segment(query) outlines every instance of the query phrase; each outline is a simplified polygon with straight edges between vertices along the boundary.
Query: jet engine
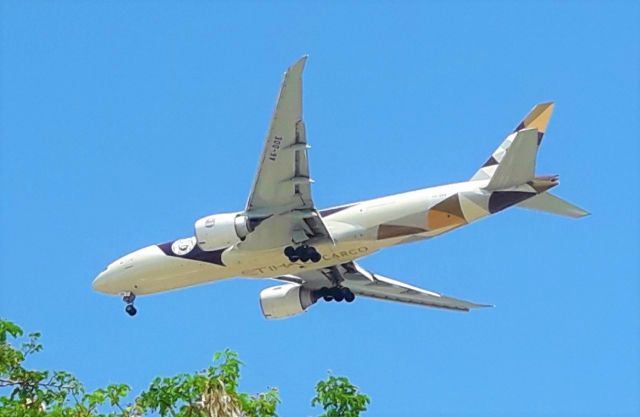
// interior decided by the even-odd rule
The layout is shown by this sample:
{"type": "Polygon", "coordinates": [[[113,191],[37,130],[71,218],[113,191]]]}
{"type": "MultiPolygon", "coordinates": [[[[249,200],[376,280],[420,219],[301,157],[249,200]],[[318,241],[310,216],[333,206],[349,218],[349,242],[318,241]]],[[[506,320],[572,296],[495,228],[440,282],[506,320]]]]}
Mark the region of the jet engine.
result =
{"type": "Polygon", "coordinates": [[[263,315],[268,319],[278,319],[290,317],[304,312],[310,306],[315,303],[317,299],[310,290],[301,286],[300,284],[286,284],[268,288],[260,292],[260,302],[263,315]]]}
{"type": "Polygon", "coordinates": [[[233,245],[245,239],[250,232],[250,223],[245,215],[238,213],[225,213],[205,217],[195,222],[195,234],[199,247],[205,251],[211,251],[228,247],[233,245]]]}

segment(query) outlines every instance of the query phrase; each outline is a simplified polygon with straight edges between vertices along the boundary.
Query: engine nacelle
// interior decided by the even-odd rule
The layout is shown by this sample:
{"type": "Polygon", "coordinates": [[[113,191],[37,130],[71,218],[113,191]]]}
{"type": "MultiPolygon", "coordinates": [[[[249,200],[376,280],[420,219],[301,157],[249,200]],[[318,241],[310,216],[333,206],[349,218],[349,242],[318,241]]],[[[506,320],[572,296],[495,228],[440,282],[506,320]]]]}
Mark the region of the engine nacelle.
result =
{"type": "Polygon", "coordinates": [[[195,226],[195,234],[199,247],[205,251],[211,251],[231,246],[243,240],[250,233],[249,224],[246,216],[240,213],[224,213],[205,217],[196,221],[195,226]]]}
{"type": "Polygon", "coordinates": [[[268,319],[278,319],[285,318],[299,314],[307,310],[306,309],[317,301],[310,290],[301,286],[300,284],[286,284],[268,288],[260,292],[260,302],[263,314],[268,319]]]}

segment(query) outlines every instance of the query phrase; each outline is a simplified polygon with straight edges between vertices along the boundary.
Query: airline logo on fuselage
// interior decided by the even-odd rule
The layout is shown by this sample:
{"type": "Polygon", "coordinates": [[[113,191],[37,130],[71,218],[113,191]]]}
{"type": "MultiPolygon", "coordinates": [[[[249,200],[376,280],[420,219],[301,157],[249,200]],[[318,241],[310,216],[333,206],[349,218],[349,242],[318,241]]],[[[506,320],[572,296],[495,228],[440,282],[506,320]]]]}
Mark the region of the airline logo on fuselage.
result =
{"type": "Polygon", "coordinates": [[[183,256],[190,252],[195,247],[196,241],[196,237],[192,237],[188,238],[176,240],[171,246],[173,253],[179,256],[183,256]]]}

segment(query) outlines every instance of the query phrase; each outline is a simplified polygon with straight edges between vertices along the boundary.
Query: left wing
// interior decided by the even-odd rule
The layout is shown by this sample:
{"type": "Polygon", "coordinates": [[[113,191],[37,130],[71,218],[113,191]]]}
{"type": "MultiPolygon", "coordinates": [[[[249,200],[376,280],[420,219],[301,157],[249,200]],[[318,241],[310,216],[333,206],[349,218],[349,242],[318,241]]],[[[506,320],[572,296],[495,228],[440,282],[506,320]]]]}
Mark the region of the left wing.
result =
{"type": "Polygon", "coordinates": [[[290,275],[278,277],[279,280],[297,283],[312,290],[317,290],[321,288],[337,285],[349,288],[356,295],[378,299],[459,311],[468,311],[473,308],[490,307],[490,305],[479,304],[450,297],[434,292],[423,289],[367,271],[355,262],[350,262],[319,270],[308,271],[295,275],[290,275]]]}
{"type": "Polygon", "coordinates": [[[249,235],[243,246],[261,247],[274,244],[299,243],[314,237],[331,238],[314,205],[311,195],[311,180],[309,170],[305,130],[302,114],[302,73],[306,60],[306,55],[287,70],[284,76],[252,189],[245,210],[248,217],[257,220],[258,225],[255,231],[249,235]]]}

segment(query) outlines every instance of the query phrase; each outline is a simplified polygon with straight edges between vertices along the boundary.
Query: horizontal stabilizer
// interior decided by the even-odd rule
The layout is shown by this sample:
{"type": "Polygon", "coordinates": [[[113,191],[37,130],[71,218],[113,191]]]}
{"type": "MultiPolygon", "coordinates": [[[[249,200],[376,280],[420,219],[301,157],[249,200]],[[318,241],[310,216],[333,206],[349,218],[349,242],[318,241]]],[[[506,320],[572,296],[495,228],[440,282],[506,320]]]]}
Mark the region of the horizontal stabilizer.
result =
{"type": "Polygon", "coordinates": [[[560,215],[576,218],[584,217],[590,214],[586,211],[548,192],[544,192],[522,202],[518,204],[519,207],[560,215]]]}
{"type": "Polygon", "coordinates": [[[519,131],[513,134],[515,136],[502,159],[497,166],[486,188],[490,190],[496,190],[503,189],[524,184],[534,178],[535,165],[538,147],[538,130],[534,128],[519,131]]]}

